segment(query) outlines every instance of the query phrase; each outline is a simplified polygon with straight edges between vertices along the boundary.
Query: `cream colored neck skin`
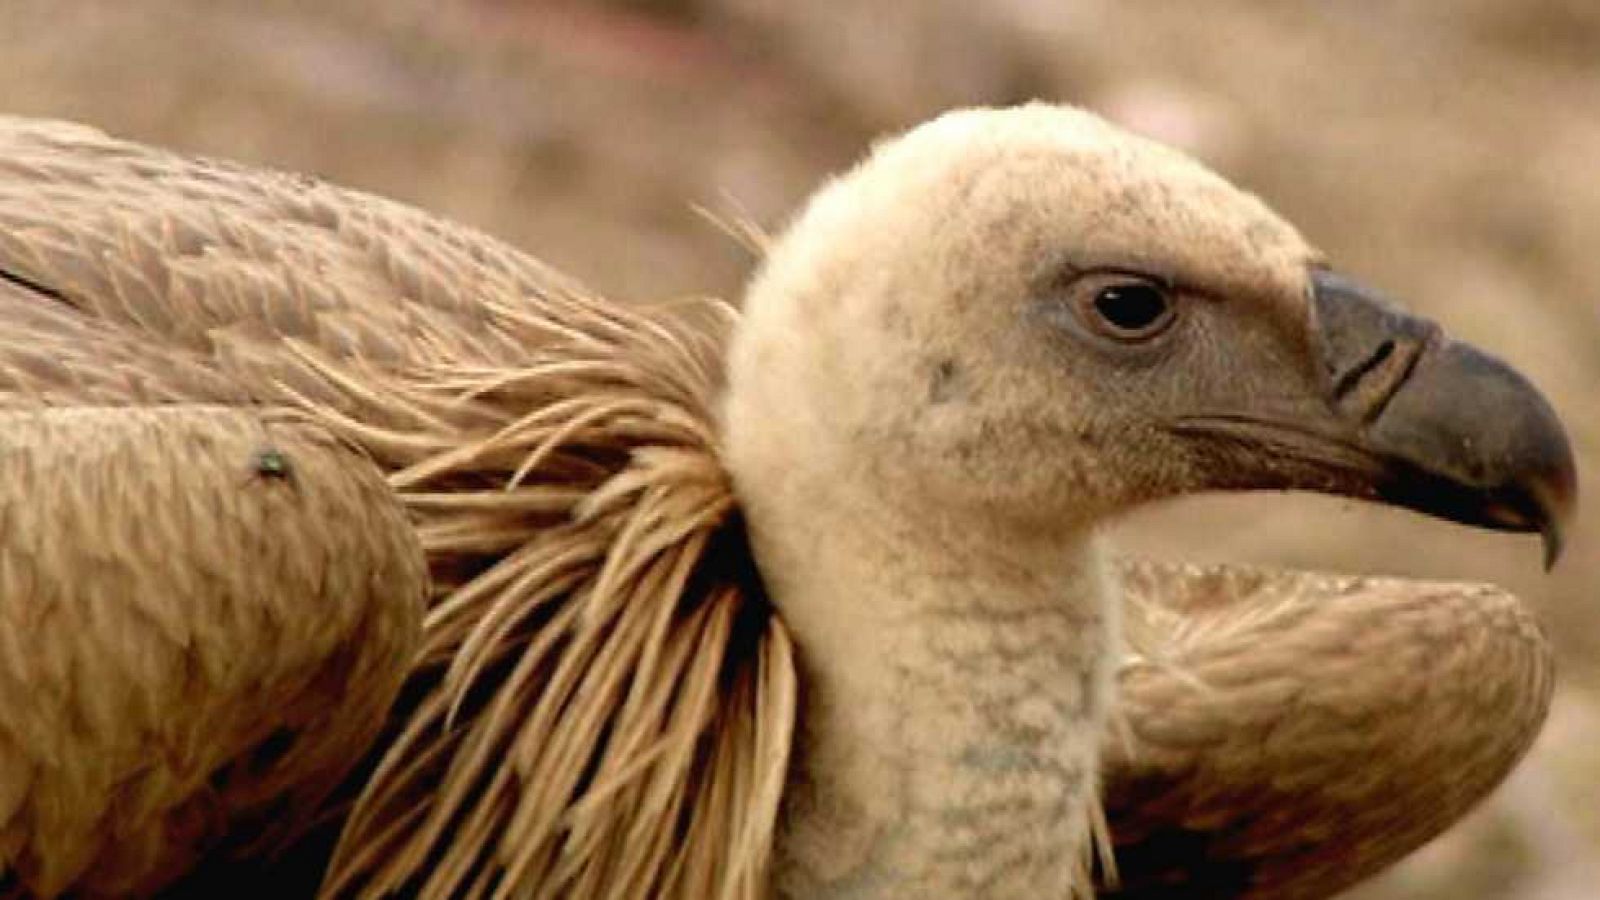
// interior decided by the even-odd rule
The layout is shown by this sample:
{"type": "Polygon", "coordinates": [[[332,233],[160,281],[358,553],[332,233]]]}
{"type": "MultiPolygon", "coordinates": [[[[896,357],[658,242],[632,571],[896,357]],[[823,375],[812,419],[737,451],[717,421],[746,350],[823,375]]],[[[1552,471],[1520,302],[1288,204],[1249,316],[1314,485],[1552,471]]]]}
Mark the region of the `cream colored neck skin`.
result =
{"type": "Polygon", "coordinates": [[[807,479],[791,467],[777,496],[746,498],[756,552],[774,599],[797,641],[804,689],[800,737],[780,828],[776,875],[779,896],[792,898],[1067,897],[1081,887],[1089,801],[1096,789],[1098,741],[1117,626],[1093,541],[1086,535],[1014,533],[940,514],[916,515],[878,503],[850,501],[835,482],[807,479]]]}

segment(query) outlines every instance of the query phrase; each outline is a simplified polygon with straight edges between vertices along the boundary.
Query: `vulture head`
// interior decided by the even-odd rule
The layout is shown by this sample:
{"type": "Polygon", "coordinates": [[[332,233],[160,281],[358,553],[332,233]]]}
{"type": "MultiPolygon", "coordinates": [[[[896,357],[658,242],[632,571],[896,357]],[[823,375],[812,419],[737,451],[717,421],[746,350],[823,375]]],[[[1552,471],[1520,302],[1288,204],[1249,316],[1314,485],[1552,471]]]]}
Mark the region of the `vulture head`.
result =
{"type": "Polygon", "coordinates": [[[1028,896],[1081,889],[1095,798],[1093,737],[1105,729],[1122,606],[1092,535],[1100,523],[1146,501],[1211,490],[1300,489],[1379,500],[1469,524],[1544,533],[1552,560],[1576,490],[1573,457],[1560,423],[1543,397],[1516,372],[1336,273],[1297,231],[1260,202],[1181,154],[1072,109],[1040,105],[950,113],[886,144],[819,193],[778,241],[752,284],[730,349],[722,423],[725,456],[762,578],[794,642],[804,690],[793,782],[785,798],[775,861],[779,896],[827,896],[865,882],[889,886],[873,896],[1028,896]]]}
{"type": "Polygon", "coordinates": [[[1174,150],[1072,109],[1036,104],[1020,108],[952,112],[880,147],[868,160],[821,192],[777,244],[747,297],[745,322],[732,354],[727,414],[732,465],[754,505],[785,479],[796,446],[881,502],[917,506],[917,514],[1035,530],[1093,522],[1148,500],[1206,490],[1303,489],[1381,500],[1464,523],[1544,534],[1551,561],[1559,547],[1559,524],[1572,508],[1576,475],[1567,439],[1548,403],[1515,371],[1337,273],[1297,231],[1258,200],[1174,150]]]}

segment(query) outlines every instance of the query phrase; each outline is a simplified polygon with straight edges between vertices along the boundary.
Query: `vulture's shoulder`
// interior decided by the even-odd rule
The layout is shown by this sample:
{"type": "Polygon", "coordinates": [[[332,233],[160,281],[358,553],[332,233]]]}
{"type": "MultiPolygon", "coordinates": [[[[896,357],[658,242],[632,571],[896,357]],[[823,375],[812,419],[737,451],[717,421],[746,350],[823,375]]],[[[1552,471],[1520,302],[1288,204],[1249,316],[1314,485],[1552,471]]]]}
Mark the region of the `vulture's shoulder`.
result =
{"type": "Polygon", "coordinates": [[[358,356],[382,361],[426,359],[441,350],[490,358],[516,350],[488,308],[574,292],[576,287],[536,260],[482,233],[396,202],[328,184],[316,178],[186,156],[115,138],[89,126],[0,116],[0,291],[0,307],[9,312],[54,303],[172,348],[214,355],[231,342],[298,340],[339,357],[358,356]]]}

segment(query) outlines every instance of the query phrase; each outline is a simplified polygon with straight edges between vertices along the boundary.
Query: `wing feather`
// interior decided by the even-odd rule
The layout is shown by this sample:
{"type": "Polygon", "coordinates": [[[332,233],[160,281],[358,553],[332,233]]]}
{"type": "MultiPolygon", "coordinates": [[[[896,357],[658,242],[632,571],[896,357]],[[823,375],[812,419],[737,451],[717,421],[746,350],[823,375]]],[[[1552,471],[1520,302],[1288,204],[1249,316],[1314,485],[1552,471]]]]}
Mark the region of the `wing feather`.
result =
{"type": "Polygon", "coordinates": [[[1528,610],[1515,597],[1485,585],[1349,577],[1226,566],[1204,567],[1128,562],[1122,571],[1132,618],[1144,646],[1120,671],[1122,727],[1113,730],[1105,746],[1106,806],[1124,884],[1105,896],[1297,898],[1326,897],[1386,866],[1448,827],[1499,783],[1531,745],[1548,707],[1554,680],[1550,647],[1528,610]]]}
{"type": "Polygon", "coordinates": [[[230,842],[272,841],[306,817],[373,740],[417,647],[427,579],[421,549],[401,507],[369,460],[312,424],[253,411],[174,406],[157,409],[84,408],[0,412],[0,709],[0,862],[7,878],[38,895],[145,893],[180,872],[227,833],[230,842]]]}

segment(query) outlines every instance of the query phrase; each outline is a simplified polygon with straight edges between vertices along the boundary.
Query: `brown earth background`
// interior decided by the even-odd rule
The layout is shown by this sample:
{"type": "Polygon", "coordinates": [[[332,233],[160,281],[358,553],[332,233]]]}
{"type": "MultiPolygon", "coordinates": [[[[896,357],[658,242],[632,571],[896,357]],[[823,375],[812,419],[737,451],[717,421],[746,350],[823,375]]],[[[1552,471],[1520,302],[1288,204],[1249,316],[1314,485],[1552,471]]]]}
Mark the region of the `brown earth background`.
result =
{"type": "Polygon", "coordinates": [[[1122,545],[1144,554],[1493,581],[1518,590],[1543,616],[1559,652],[1562,683],[1547,731],[1519,773],[1462,825],[1352,898],[1600,898],[1600,485],[1600,122],[1600,4],[1587,0],[1400,0],[1388,3],[1102,0],[868,2],[772,0],[0,0],[0,112],[77,119],[138,140],[297,171],[402,199],[496,233],[610,294],[630,299],[703,292],[736,298],[753,260],[693,211],[697,204],[777,227],[824,175],[855,158],[875,135],[900,129],[948,107],[1047,98],[1078,103],[1186,148],[1279,208],[1340,264],[1514,363],[1550,394],[1571,430],[1589,486],[1565,560],[1551,576],[1540,571],[1535,541],[1471,531],[1388,510],[1308,497],[1206,498],[1151,511],[1121,528],[1122,545]]]}

